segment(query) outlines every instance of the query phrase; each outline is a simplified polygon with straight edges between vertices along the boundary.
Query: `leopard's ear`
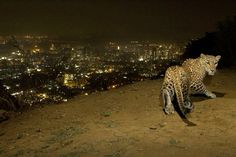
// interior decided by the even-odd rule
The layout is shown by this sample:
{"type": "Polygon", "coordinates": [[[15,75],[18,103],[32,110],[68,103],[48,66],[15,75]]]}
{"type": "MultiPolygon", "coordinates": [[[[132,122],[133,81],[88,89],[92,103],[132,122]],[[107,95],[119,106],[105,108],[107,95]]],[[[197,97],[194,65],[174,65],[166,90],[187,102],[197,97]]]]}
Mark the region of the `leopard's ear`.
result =
{"type": "Polygon", "coordinates": [[[205,54],[201,53],[200,56],[202,58],[206,57],[205,56],[205,54]]]}
{"type": "Polygon", "coordinates": [[[217,55],[216,58],[217,61],[219,61],[221,57],[220,55],[217,55]]]}

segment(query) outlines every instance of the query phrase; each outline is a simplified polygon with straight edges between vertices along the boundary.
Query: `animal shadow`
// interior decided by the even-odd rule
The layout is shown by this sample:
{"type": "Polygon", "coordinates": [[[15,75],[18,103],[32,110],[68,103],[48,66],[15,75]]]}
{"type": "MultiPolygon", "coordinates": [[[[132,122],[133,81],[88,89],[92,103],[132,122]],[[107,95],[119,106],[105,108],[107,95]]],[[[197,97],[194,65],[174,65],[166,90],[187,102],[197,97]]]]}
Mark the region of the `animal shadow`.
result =
{"type": "MultiPolygon", "coordinates": [[[[211,99],[205,96],[206,95],[199,94],[195,94],[191,96],[191,100],[194,102],[198,102],[203,101],[209,99],[211,99]]],[[[213,92],[216,96],[217,97],[224,97],[226,93],[217,92],[213,91],[212,94],[213,92]]]]}
{"type": "Polygon", "coordinates": [[[183,114],[178,104],[176,96],[175,97],[173,101],[173,103],[175,110],[178,114],[183,122],[187,124],[187,126],[193,127],[191,126],[195,126],[197,125],[193,122],[189,121],[185,114],[188,114],[190,111],[191,110],[186,110],[186,112],[184,113],[183,114]]]}

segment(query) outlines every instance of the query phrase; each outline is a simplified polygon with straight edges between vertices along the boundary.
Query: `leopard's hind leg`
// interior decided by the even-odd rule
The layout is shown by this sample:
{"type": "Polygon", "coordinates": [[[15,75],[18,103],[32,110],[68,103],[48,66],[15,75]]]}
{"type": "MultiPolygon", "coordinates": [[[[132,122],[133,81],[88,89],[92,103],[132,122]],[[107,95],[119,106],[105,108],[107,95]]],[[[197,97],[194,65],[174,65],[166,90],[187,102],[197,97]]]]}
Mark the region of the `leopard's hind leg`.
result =
{"type": "Polygon", "coordinates": [[[163,88],[162,94],[163,104],[164,102],[163,106],[164,104],[164,109],[163,109],[166,114],[171,114],[175,112],[175,110],[171,100],[171,96],[168,90],[164,89],[163,88]]]}

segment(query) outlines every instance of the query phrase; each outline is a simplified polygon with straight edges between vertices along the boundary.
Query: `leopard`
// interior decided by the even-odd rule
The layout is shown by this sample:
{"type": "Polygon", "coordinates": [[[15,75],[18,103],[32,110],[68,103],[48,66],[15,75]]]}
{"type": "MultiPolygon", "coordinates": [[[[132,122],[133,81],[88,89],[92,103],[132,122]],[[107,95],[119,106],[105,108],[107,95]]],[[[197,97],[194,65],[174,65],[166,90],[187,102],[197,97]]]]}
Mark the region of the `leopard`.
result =
{"type": "Polygon", "coordinates": [[[195,94],[203,94],[211,98],[216,98],[216,95],[208,90],[204,84],[203,81],[206,75],[214,75],[216,71],[216,68],[221,57],[220,55],[217,56],[201,54],[199,58],[193,59],[188,59],[184,61],[182,65],[178,66],[178,65],[167,68],[164,79],[161,89],[161,95],[163,103],[163,110],[167,115],[175,113],[175,108],[173,104],[174,99],[176,98],[181,114],[185,117],[186,114],[193,111],[194,106],[190,99],[190,95],[195,94]]]}

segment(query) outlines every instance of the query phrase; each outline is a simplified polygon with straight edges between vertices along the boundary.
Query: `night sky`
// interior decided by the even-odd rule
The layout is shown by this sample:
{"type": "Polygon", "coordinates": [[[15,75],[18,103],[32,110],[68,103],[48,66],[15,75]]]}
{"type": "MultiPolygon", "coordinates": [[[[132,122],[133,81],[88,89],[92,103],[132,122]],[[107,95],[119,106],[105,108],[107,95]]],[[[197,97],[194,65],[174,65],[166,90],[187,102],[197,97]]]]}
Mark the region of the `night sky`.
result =
{"type": "Polygon", "coordinates": [[[193,1],[189,0],[89,0],[17,0],[0,0],[0,35],[9,35],[14,34],[18,35],[23,34],[37,34],[53,36],[60,36],[68,38],[77,38],[92,37],[97,38],[138,39],[152,39],[166,41],[185,41],[197,37],[201,37],[208,31],[214,31],[217,26],[217,22],[224,20],[228,16],[232,16],[236,15],[236,0],[197,0],[193,1]]]}

